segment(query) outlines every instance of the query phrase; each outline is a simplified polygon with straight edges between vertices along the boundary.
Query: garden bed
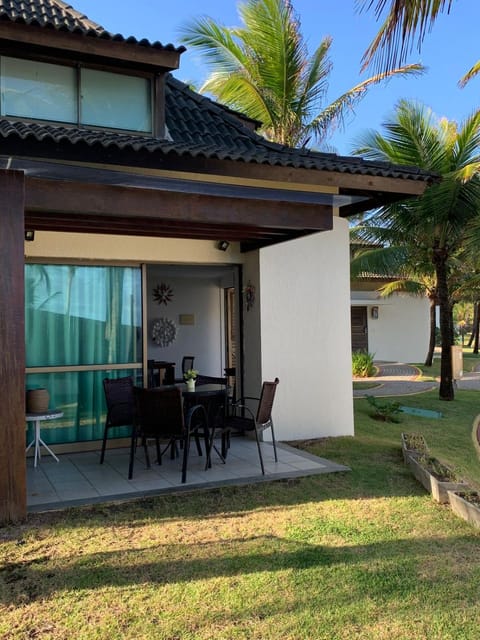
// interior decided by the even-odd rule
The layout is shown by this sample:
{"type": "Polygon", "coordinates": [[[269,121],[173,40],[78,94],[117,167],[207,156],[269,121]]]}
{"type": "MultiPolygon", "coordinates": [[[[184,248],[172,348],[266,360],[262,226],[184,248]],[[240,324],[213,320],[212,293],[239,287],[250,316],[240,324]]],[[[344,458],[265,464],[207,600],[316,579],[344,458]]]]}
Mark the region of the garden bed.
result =
{"type": "Polygon", "coordinates": [[[480,496],[476,491],[448,491],[449,500],[452,511],[459,517],[467,521],[475,527],[480,529],[480,496]]]}

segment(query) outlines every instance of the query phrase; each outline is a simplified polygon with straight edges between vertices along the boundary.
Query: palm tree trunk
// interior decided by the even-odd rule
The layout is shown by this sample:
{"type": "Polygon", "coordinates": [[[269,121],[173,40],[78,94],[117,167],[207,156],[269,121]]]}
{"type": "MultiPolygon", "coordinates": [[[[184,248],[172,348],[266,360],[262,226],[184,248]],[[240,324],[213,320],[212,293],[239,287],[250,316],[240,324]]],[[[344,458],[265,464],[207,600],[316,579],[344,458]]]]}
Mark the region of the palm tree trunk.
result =
{"type": "Polygon", "coordinates": [[[472,329],[470,337],[468,343],[467,347],[472,347],[475,337],[478,332],[478,324],[479,308],[479,304],[480,303],[476,302],[473,305],[473,312],[474,312],[472,324],[472,329]]]}
{"type": "Polygon", "coordinates": [[[429,344],[428,351],[426,356],[424,366],[432,366],[434,350],[435,349],[436,325],[436,298],[432,297],[429,300],[430,331],[429,344]]]}
{"type": "Polygon", "coordinates": [[[473,351],[474,355],[479,353],[479,348],[480,326],[480,314],[478,309],[479,303],[476,303],[477,313],[475,320],[474,327],[474,336],[475,334],[473,351]]]}
{"type": "Polygon", "coordinates": [[[453,344],[453,316],[449,298],[447,272],[447,265],[448,255],[446,251],[441,249],[434,250],[433,261],[435,265],[437,286],[437,296],[440,312],[441,355],[441,370],[439,394],[439,399],[450,401],[454,399],[453,376],[451,354],[451,347],[453,344]]]}

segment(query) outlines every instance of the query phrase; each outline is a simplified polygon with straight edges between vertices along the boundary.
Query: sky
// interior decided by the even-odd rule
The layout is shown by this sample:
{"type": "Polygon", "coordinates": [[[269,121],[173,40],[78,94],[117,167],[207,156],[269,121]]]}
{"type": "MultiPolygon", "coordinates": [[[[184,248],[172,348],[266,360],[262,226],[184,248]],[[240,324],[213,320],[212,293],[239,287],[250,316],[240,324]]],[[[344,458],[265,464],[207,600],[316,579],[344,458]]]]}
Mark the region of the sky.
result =
{"type": "MultiPolygon", "coordinates": [[[[366,96],[347,117],[344,130],[336,130],[328,142],[334,152],[348,156],[358,143],[362,133],[369,129],[382,130],[382,123],[393,114],[396,103],[401,99],[416,100],[431,108],[436,115],[461,122],[480,105],[480,76],[474,79],[462,90],[457,85],[458,80],[480,57],[478,42],[478,25],[480,21],[480,0],[455,0],[450,15],[442,15],[425,38],[420,53],[415,46],[408,59],[409,63],[420,62],[429,69],[421,77],[393,78],[386,83],[371,88],[366,96]]],[[[373,74],[373,70],[360,74],[361,56],[379,29],[373,12],[359,14],[355,0],[293,0],[293,5],[300,19],[301,29],[310,52],[314,50],[326,35],[334,39],[330,51],[333,68],[329,79],[328,104],[358,83],[373,74]]],[[[69,0],[72,5],[109,31],[168,44],[180,45],[179,27],[192,18],[206,15],[227,26],[238,26],[237,0],[134,0],[69,0]]],[[[209,73],[209,69],[195,50],[187,50],[180,58],[180,68],[173,74],[179,79],[200,86],[209,73]]]]}

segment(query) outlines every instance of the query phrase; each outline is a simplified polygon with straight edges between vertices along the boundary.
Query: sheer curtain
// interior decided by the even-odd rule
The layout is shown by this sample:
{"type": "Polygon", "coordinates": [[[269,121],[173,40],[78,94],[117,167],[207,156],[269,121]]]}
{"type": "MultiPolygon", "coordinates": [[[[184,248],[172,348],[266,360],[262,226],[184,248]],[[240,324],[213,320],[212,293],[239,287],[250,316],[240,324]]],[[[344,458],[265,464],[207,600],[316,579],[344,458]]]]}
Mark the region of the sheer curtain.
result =
{"type": "Polygon", "coordinates": [[[27,373],[26,389],[45,386],[50,393],[50,406],[64,410],[64,419],[50,422],[45,430],[45,440],[52,443],[92,440],[102,437],[105,409],[102,381],[104,377],[116,377],[132,374],[131,368],[109,371],[108,365],[127,365],[141,362],[141,273],[139,268],[98,266],[27,264],[25,268],[25,331],[27,368],[43,368],[41,372],[27,373]],[[49,371],[49,367],[72,367],[67,371],[49,371]],[[101,365],[103,370],[88,370],[91,365],[101,365]]]}

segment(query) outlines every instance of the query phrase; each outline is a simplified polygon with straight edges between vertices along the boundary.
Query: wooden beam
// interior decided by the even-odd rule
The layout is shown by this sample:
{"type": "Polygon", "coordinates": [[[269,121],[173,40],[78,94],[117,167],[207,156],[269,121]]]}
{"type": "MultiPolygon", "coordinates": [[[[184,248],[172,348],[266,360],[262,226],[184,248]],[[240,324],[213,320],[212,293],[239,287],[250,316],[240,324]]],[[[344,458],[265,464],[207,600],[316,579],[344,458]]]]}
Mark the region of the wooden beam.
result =
{"type": "Polygon", "coordinates": [[[25,349],[24,322],[24,177],[22,172],[0,170],[0,369],[0,388],[2,392],[2,401],[0,405],[0,424],[2,443],[0,450],[0,524],[19,521],[26,517],[26,467],[25,444],[25,349]]]}
{"type": "Polygon", "coordinates": [[[219,225],[224,228],[239,226],[293,230],[304,229],[318,231],[332,228],[332,212],[331,207],[324,205],[223,197],[198,194],[186,194],[138,188],[64,181],[46,180],[27,177],[25,210],[28,215],[43,212],[71,215],[137,219],[149,219],[167,222],[181,222],[183,226],[198,224],[219,225]]]}

